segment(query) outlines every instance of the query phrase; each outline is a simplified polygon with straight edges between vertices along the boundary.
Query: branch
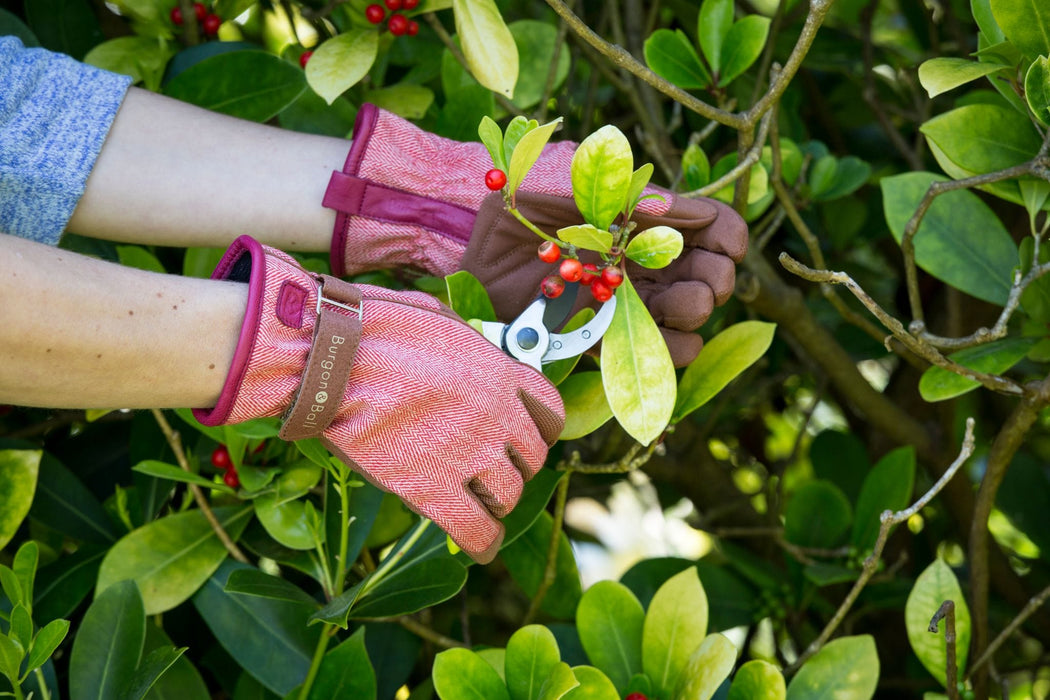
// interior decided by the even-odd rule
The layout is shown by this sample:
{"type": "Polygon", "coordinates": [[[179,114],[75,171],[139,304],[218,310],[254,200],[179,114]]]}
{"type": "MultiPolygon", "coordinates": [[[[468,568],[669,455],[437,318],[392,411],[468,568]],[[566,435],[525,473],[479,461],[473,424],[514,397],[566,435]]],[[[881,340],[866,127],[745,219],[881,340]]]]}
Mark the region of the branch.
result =
{"type": "Polygon", "coordinates": [[[999,376],[973,370],[954,361],[940,353],[937,349],[908,332],[900,321],[881,308],[847,273],[824,270],[814,270],[795,260],[788,253],[781,253],[779,260],[784,267],[796,275],[813,282],[838,284],[846,286],[863,305],[909,350],[931,363],[944,369],[977,382],[994,391],[1010,395],[1020,395],[1024,393],[1022,387],[1010,380],[999,376]]]}
{"type": "Polygon", "coordinates": [[[1035,596],[1031,598],[1021,611],[988,646],[978,659],[973,663],[969,672],[970,676],[979,670],[982,665],[990,660],[995,651],[1033,614],[1039,609],[1050,596],[1050,585],[1035,596]]]}
{"type": "Polygon", "coordinates": [[[546,558],[546,564],[540,584],[536,592],[533,596],[529,608],[521,626],[526,626],[534,620],[546,595],[556,579],[558,552],[563,526],[569,481],[572,473],[570,469],[558,483],[551,535],[546,558]]]}
{"type": "Polygon", "coordinates": [[[745,172],[749,172],[752,166],[759,162],[763,149],[765,145],[774,113],[771,111],[766,114],[761,121],[757,137],[752,146],[738,164],[717,180],[691,192],[680,193],[684,197],[709,197],[741,177],[745,172]]]}
{"type": "Polygon", "coordinates": [[[904,522],[928,504],[947,484],[974,452],[974,421],[972,417],[967,419],[964,440],[958,456],[941,477],[928,491],[909,508],[898,512],[884,511],[880,517],[880,529],[872,552],[864,561],[861,573],[854,585],[822,632],[807,648],[791,667],[790,671],[797,670],[830,639],[832,635],[845,618],[855,601],[876,571],[891,530],[896,525],[904,522]]]}
{"type": "MultiPolygon", "coordinates": [[[[637,442],[619,459],[609,463],[593,465],[582,463],[579,451],[573,451],[568,460],[562,460],[555,468],[559,470],[591,474],[612,474],[625,473],[636,470],[647,463],[654,454],[662,454],[664,449],[661,439],[656,439],[649,445],[644,453],[639,454],[643,446],[637,442]]],[[[665,435],[673,431],[673,425],[665,429],[665,435]]]]}
{"type": "Polygon", "coordinates": [[[951,600],[945,600],[932,618],[927,630],[934,634],[938,634],[938,624],[941,619],[945,619],[946,665],[946,689],[949,700],[959,700],[956,638],[955,603],[951,600]]]}
{"type": "MultiPolygon", "coordinates": [[[[194,484],[187,484],[200,510],[223,545],[232,557],[238,561],[247,564],[251,563],[229,536],[212,511],[208,502],[200,488],[194,484]]],[[[180,434],[173,429],[161,411],[157,409],[150,409],[173,452],[180,467],[188,473],[194,473],[191,469],[181,442],[180,434]]]]}

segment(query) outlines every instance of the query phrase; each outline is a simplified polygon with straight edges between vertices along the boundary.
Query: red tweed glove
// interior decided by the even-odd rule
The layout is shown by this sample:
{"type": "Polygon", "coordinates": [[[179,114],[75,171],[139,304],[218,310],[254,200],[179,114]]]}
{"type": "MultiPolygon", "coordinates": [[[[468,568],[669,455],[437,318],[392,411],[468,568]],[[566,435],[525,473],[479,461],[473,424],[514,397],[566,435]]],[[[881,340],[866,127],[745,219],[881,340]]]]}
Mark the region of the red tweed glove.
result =
{"type": "Polygon", "coordinates": [[[488,562],[497,554],[504,531],[499,519],[515,507],[525,481],[541,468],[548,450],[562,430],[564,415],[559,393],[539,372],[508,357],[429,295],[350,283],[304,271],[290,257],[243,236],[229,248],[212,277],[248,283],[249,300],[235,357],[216,407],[194,411],[204,425],[235,423],[262,416],[284,416],[281,438],[292,440],[318,436],[329,450],[370,481],[400,496],[408,506],[441,526],[459,546],[479,562],[488,562]]]}
{"type": "MultiPolygon", "coordinates": [[[[402,119],[366,103],[358,114],[352,147],[342,172],[333,173],[323,204],[338,211],[331,252],[332,270],[339,276],[380,268],[414,267],[439,276],[465,268],[477,276],[489,290],[498,316],[508,322],[518,315],[538,293],[541,280],[554,269],[536,258],[537,237],[504,212],[502,196],[485,188],[484,173],[493,166],[486,148],[480,143],[459,143],[430,134],[402,119]]],[[[670,267],[655,271],[628,264],[627,272],[661,328],[676,365],[685,365],[697,355],[703,342],[695,331],[708,317],[714,306],[724,303],[734,291],[735,263],[745,256],[748,241],[746,224],[731,208],[711,199],[688,199],[655,187],[647,191],[664,197],[642,201],[634,214],[642,229],[658,225],[674,226],[684,234],[685,251],[670,267]]],[[[548,145],[517,193],[517,207],[530,219],[548,231],[582,222],[571,195],[570,164],[577,145],[569,141],[548,145]]]]}

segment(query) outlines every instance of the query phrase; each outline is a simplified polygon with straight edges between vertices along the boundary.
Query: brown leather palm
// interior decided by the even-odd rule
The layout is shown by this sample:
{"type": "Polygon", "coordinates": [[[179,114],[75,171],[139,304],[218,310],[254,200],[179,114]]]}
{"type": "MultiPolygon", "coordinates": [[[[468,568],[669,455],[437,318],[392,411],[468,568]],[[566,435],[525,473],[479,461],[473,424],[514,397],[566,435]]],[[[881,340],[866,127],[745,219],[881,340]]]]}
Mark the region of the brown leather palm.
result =
{"type": "MultiPolygon", "coordinates": [[[[743,259],[748,245],[747,227],[742,218],[729,206],[711,199],[690,199],[662,192],[672,203],[664,215],[656,216],[635,211],[638,232],[657,225],[671,226],[683,233],[684,249],[681,255],[665,269],[651,270],[627,261],[626,272],[662,331],[675,366],[685,366],[699,354],[703,340],[696,330],[706,321],[715,305],[721,305],[732,295],[735,279],[735,264],[743,259]]],[[[461,266],[476,276],[488,290],[498,317],[505,322],[514,318],[538,295],[541,279],[557,270],[557,265],[545,263],[536,256],[539,238],[506,212],[502,196],[495,192],[483,200],[461,266]]],[[[524,216],[543,230],[552,234],[562,227],[584,223],[572,199],[550,195],[518,191],[516,205],[524,216]]],[[[584,289],[576,303],[577,308],[598,305],[584,289]]],[[[598,254],[581,250],[581,261],[599,262],[598,254]]]]}

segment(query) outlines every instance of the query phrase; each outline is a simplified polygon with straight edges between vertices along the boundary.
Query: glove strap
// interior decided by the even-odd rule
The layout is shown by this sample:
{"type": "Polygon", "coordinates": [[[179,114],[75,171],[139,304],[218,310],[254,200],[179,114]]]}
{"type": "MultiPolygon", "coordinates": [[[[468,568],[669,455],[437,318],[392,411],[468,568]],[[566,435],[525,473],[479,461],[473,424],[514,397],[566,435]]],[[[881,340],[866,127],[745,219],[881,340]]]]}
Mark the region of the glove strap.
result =
{"type": "Polygon", "coordinates": [[[362,333],[362,293],[356,286],[327,275],[320,275],[317,308],[318,319],[315,326],[312,344],[300,386],[284,419],[279,435],[282,439],[291,441],[319,436],[333,421],[342,402],[362,333]]]}

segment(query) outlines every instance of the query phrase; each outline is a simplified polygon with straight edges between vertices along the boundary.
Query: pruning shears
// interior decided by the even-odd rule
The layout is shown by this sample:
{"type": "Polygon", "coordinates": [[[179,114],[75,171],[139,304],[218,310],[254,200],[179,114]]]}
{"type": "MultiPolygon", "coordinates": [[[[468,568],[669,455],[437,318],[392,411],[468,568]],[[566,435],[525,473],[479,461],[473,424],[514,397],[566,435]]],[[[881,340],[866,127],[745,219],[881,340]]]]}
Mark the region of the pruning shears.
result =
{"type": "Polygon", "coordinates": [[[580,355],[596,344],[608,329],[612,321],[617,301],[615,296],[604,302],[594,317],[583,326],[575,330],[562,333],[550,331],[547,324],[550,316],[547,297],[541,296],[535,300],[514,320],[508,324],[497,322],[481,322],[484,337],[512,357],[539,370],[547,363],[580,355]]]}

